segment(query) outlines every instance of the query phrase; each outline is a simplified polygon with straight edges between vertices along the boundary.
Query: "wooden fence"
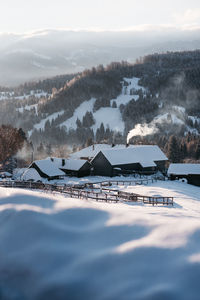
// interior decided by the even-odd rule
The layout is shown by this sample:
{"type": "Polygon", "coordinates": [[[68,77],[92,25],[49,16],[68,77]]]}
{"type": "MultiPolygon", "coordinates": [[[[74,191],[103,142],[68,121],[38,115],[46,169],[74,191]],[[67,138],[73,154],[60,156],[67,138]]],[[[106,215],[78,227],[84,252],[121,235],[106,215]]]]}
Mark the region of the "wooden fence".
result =
{"type": "Polygon", "coordinates": [[[82,187],[87,188],[97,188],[94,186],[98,185],[102,187],[104,186],[108,186],[117,185],[117,186],[121,185],[126,186],[130,185],[130,186],[146,184],[155,182],[158,180],[154,178],[148,178],[146,179],[128,180],[112,180],[102,181],[86,183],[80,187],[84,186],[82,187]]]}
{"type": "Polygon", "coordinates": [[[157,204],[168,205],[173,205],[173,197],[159,197],[145,196],[133,193],[130,193],[109,188],[101,187],[100,191],[91,190],[79,189],[72,187],[68,187],[64,185],[47,184],[35,182],[15,181],[0,181],[0,187],[23,188],[30,189],[34,189],[41,190],[49,192],[58,192],[67,195],[72,198],[79,198],[92,199],[96,201],[113,202],[117,203],[118,202],[141,202],[146,204],[159,205],[157,204]]]}

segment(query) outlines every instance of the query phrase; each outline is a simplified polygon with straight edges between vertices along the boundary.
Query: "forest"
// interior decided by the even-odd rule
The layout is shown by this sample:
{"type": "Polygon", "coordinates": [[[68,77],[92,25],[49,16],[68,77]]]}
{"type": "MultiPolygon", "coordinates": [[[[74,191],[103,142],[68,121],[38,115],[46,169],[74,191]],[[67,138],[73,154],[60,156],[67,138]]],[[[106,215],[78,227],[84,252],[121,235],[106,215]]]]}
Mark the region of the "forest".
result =
{"type": "MultiPolygon", "coordinates": [[[[167,115],[166,121],[156,122],[157,129],[156,134],[142,137],[138,136],[129,141],[133,143],[144,143],[158,144],[166,153],[170,153],[172,135],[176,140],[178,153],[180,153],[179,160],[188,159],[199,159],[200,108],[200,51],[172,52],[149,55],[140,58],[133,64],[126,62],[114,62],[106,66],[101,65],[77,74],[65,75],[30,83],[26,83],[15,88],[6,89],[1,86],[0,93],[13,93],[8,99],[0,100],[0,125],[6,125],[21,128],[25,133],[29,141],[36,149],[42,145],[43,149],[50,148],[68,147],[68,149],[78,149],[92,143],[126,143],[127,133],[138,124],[155,124],[155,119],[159,116],[167,115]],[[104,119],[95,132],[93,128],[95,122],[94,113],[104,107],[118,108],[124,123],[124,132],[118,132],[107,126],[104,119]],[[139,97],[137,101],[134,99],[117,107],[116,101],[111,101],[118,97],[122,90],[122,85],[128,84],[123,78],[134,78],[139,78],[139,84],[142,88],[132,92],[139,97]],[[81,118],[77,118],[75,128],[67,128],[61,124],[72,117],[76,109],[85,101],[89,101],[92,97],[96,99],[92,111],[85,111],[85,115],[81,118]],[[46,92],[45,96],[36,97],[36,92],[46,92]],[[35,126],[41,122],[45,123],[42,129],[35,126]],[[180,120],[179,124],[172,122],[175,117],[180,120]],[[176,107],[181,108],[183,112],[173,109],[176,107]],[[48,117],[56,113],[56,118],[48,117]]],[[[170,155],[171,160],[177,160],[170,155]]]]}

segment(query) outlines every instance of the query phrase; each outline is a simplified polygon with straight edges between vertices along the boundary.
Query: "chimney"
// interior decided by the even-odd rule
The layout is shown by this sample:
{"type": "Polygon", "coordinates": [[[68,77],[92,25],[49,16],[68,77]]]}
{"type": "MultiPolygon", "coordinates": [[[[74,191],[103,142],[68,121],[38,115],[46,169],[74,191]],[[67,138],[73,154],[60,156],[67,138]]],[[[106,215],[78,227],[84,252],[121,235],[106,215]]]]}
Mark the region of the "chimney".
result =
{"type": "Polygon", "coordinates": [[[126,148],[130,147],[129,146],[129,143],[126,143],[126,148]]]}
{"type": "Polygon", "coordinates": [[[94,152],[95,147],[93,143],[92,149],[94,152]]]}
{"type": "Polygon", "coordinates": [[[66,165],[65,164],[65,159],[62,159],[62,166],[66,165]]]}

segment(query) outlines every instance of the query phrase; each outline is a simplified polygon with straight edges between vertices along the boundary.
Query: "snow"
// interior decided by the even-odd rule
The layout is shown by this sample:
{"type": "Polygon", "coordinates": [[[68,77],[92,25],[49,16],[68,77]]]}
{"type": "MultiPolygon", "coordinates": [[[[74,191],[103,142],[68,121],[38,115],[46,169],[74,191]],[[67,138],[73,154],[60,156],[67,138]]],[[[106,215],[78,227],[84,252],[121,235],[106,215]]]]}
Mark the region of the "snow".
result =
{"type": "Polygon", "coordinates": [[[38,99],[42,97],[47,97],[50,95],[46,92],[41,90],[31,90],[29,94],[24,94],[19,96],[15,96],[15,93],[13,92],[0,92],[0,102],[1,100],[14,99],[19,100],[28,99],[33,96],[38,99]]]}
{"type": "Polygon", "coordinates": [[[170,164],[168,171],[168,174],[181,175],[196,174],[200,174],[200,164],[180,163],[173,163],[175,164],[170,164]]]}
{"type": "Polygon", "coordinates": [[[65,126],[67,130],[72,129],[76,129],[77,127],[76,122],[78,117],[81,122],[86,112],[92,112],[95,120],[95,124],[91,127],[96,133],[97,127],[98,129],[103,121],[104,124],[105,130],[107,126],[111,129],[115,131],[118,131],[123,132],[124,130],[124,123],[122,120],[121,114],[119,110],[120,109],[108,107],[102,108],[97,111],[93,113],[93,107],[96,100],[95,98],[92,98],[88,101],[84,101],[74,112],[73,116],[62,123],[60,126],[65,126]]]}
{"type": "Polygon", "coordinates": [[[146,145],[137,145],[139,146],[128,147],[124,149],[106,149],[101,151],[110,163],[112,165],[118,165],[135,163],[139,163],[143,166],[145,167],[149,167],[156,166],[154,162],[157,161],[168,160],[167,158],[158,146],[146,145]]]}
{"type": "Polygon", "coordinates": [[[88,160],[78,159],[70,159],[72,158],[65,160],[65,164],[62,168],[62,169],[71,170],[78,171],[87,161],[88,160]]]}
{"type": "Polygon", "coordinates": [[[21,96],[16,96],[12,98],[16,99],[21,100],[29,98],[33,96],[36,98],[38,98],[38,99],[42,97],[48,97],[49,95],[48,93],[41,90],[42,91],[38,91],[32,90],[31,89],[30,94],[25,94],[21,96]]]}
{"type": "Polygon", "coordinates": [[[141,79],[139,78],[134,77],[132,78],[124,78],[122,84],[122,89],[121,93],[116,99],[112,99],[111,102],[111,107],[114,101],[115,101],[117,105],[118,109],[121,104],[127,105],[131,100],[133,100],[137,101],[139,99],[139,95],[135,94],[138,90],[142,89],[143,92],[145,92],[145,89],[137,83],[141,79]],[[128,86],[126,86],[125,87],[124,82],[128,83],[128,86]],[[130,94],[132,93],[133,95],[130,94]]]}
{"type": "Polygon", "coordinates": [[[105,107],[100,109],[93,114],[94,118],[96,122],[95,123],[92,127],[95,133],[96,131],[100,126],[102,122],[103,122],[105,130],[108,126],[111,130],[116,131],[123,132],[125,127],[122,118],[121,114],[118,108],[105,107]]]}
{"type": "Polygon", "coordinates": [[[172,106],[173,109],[183,114],[185,114],[185,108],[181,106],[173,105],[175,106],[172,106]]]}
{"type": "Polygon", "coordinates": [[[13,97],[14,93],[15,92],[0,92],[0,101],[3,100],[9,99],[13,97]]]}
{"type": "Polygon", "coordinates": [[[155,123],[165,123],[163,122],[169,123],[181,125],[183,125],[186,123],[175,115],[176,114],[170,113],[166,113],[162,115],[158,115],[157,118],[156,116],[152,122],[155,123]]]}
{"type": "Polygon", "coordinates": [[[140,85],[139,85],[138,81],[139,83],[140,78],[134,77],[130,78],[124,78],[124,81],[128,83],[129,85],[126,87],[124,87],[127,93],[130,94],[131,90],[134,89],[136,91],[140,90],[141,88],[143,92],[145,92],[145,88],[140,85]]]}
{"type": "Polygon", "coordinates": [[[200,123],[200,118],[196,116],[188,116],[188,117],[191,121],[192,119],[193,125],[196,121],[199,125],[200,123]]]}
{"type": "Polygon", "coordinates": [[[74,129],[74,131],[77,127],[76,122],[78,117],[81,122],[87,111],[93,113],[94,121],[95,119],[95,124],[91,127],[96,134],[97,127],[98,129],[103,121],[105,129],[107,127],[115,131],[124,132],[124,128],[125,128],[124,124],[119,107],[122,104],[126,105],[128,103],[132,100],[138,101],[139,95],[135,94],[138,90],[142,89],[144,91],[146,90],[138,84],[139,78],[134,77],[132,78],[124,78],[121,94],[117,98],[110,101],[111,107],[104,107],[94,112],[93,111],[94,104],[96,100],[95,98],[91,98],[91,99],[82,103],[74,112],[73,116],[62,123],[60,126],[65,126],[67,130],[74,129]],[[112,105],[115,100],[118,108],[112,108],[112,105]],[[128,82],[128,86],[124,86],[124,82],[128,82]],[[133,93],[133,95],[130,94],[133,93]]]}
{"type": "Polygon", "coordinates": [[[141,161],[140,163],[143,168],[148,167],[156,167],[156,164],[152,161],[147,161],[149,160],[145,161],[141,161]]]}
{"type": "Polygon", "coordinates": [[[59,169],[62,168],[62,159],[60,158],[52,158],[48,157],[48,158],[41,160],[34,161],[35,164],[39,167],[41,171],[49,176],[61,176],[66,174],[64,172],[59,169]]]}
{"type": "Polygon", "coordinates": [[[200,288],[199,283],[200,243],[199,237],[200,229],[200,188],[183,183],[166,181],[167,182],[157,182],[147,186],[141,186],[122,188],[121,189],[148,195],[174,196],[175,207],[145,205],[139,204],[110,204],[65,197],[58,194],[48,194],[41,192],[0,188],[0,217],[1,221],[0,234],[0,257],[1,299],[77,299],[112,300],[121,299],[125,300],[136,299],[199,299],[200,288]]]}
{"type": "Polygon", "coordinates": [[[89,112],[93,112],[93,107],[96,100],[95,98],[91,98],[90,100],[86,101],[83,102],[74,112],[73,116],[61,124],[61,126],[64,126],[68,129],[66,130],[72,129],[76,129],[77,127],[76,122],[78,117],[82,122],[82,119],[87,111],[89,112]]]}
{"type": "Polygon", "coordinates": [[[18,112],[22,113],[26,110],[30,111],[31,110],[35,108],[36,114],[37,116],[38,114],[38,104],[35,104],[31,105],[27,105],[23,107],[17,108],[16,111],[20,111],[18,112]]]}
{"type": "Polygon", "coordinates": [[[40,181],[38,180],[42,181],[42,179],[38,172],[33,168],[29,168],[31,169],[26,169],[22,176],[21,177],[22,180],[26,181],[31,180],[36,181],[40,181]]]}
{"type": "Polygon", "coordinates": [[[115,102],[116,102],[118,109],[121,104],[125,105],[129,103],[132,99],[133,100],[137,101],[139,99],[139,95],[133,95],[125,94],[121,94],[116,98],[111,100],[111,107],[114,101],[115,102]]]}
{"type": "MultiPolygon", "coordinates": [[[[133,129],[129,131],[127,138],[127,142],[129,142],[131,138],[135,137],[136,136],[144,136],[156,134],[159,130],[157,126],[159,124],[170,124],[185,125],[185,122],[181,119],[177,117],[175,113],[166,113],[161,115],[159,115],[155,117],[154,118],[150,123],[136,124],[134,128],[133,129]]],[[[182,107],[179,107],[179,114],[180,112],[180,108],[182,107]]],[[[190,130],[189,126],[188,129],[189,130],[190,130]]],[[[178,107],[177,105],[176,108],[178,107]]]]}
{"type": "MultiPolygon", "coordinates": [[[[113,146],[109,144],[95,144],[90,146],[89,146],[71,154],[70,157],[75,158],[79,158],[83,157],[92,158],[97,155],[98,152],[105,149],[123,149],[127,146],[123,144],[118,144],[113,146]]],[[[129,145],[129,147],[133,147],[133,145],[129,145]]]]}
{"type": "MultiPolygon", "coordinates": [[[[87,162],[86,160],[76,159],[66,159],[53,157],[53,158],[48,157],[48,158],[40,160],[34,161],[34,164],[36,164],[42,172],[51,177],[52,176],[61,176],[65,175],[64,171],[61,170],[72,170],[77,171],[87,162]]],[[[38,172],[34,169],[32,169],[32,163],[31,165],[27,171],[23,173],[23,180],[33,179],[34,181],[41,180],[40,174],[39,176],[38,172]]]]}
{"type": "Polygon", "coordinates": [[[29,137],[30,137],[34,129],[39,130],[44,130],[45,126],[45,124],[48,120],[51,124],[52,120],[58,119],[57,118],[60,116],[64,114],[64,110],[61,111],[57,112],[56,112],[50,115],[44,119],[43,119],[38,123],[34,125],[32,130],[28,131],[28,133],[29,137]]]}

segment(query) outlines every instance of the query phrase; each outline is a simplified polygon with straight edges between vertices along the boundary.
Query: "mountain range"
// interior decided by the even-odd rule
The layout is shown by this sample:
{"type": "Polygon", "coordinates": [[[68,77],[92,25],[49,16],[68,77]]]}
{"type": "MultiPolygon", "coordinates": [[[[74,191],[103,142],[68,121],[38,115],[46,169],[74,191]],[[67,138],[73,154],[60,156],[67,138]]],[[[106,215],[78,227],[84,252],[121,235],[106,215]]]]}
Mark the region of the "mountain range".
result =
{"type": "Polygon", "coordinates": [[[82,31],[58,30],[43,30],[35,32],[23,34],[0,34],[0,85],[7,86],[17,85],[26,82],[63,74],[81,72],[85,69],[101,64],[106,65],[114,61],[120,61],[124,60],[133,63],[139,57],[153,53],[160,53],[168,51],[173,51],[194,50],[200,47],[200,30],[190,30],[166,29],[161,31],[153,29],[148,31],[110,31],[104,32],[82,31]]]}

